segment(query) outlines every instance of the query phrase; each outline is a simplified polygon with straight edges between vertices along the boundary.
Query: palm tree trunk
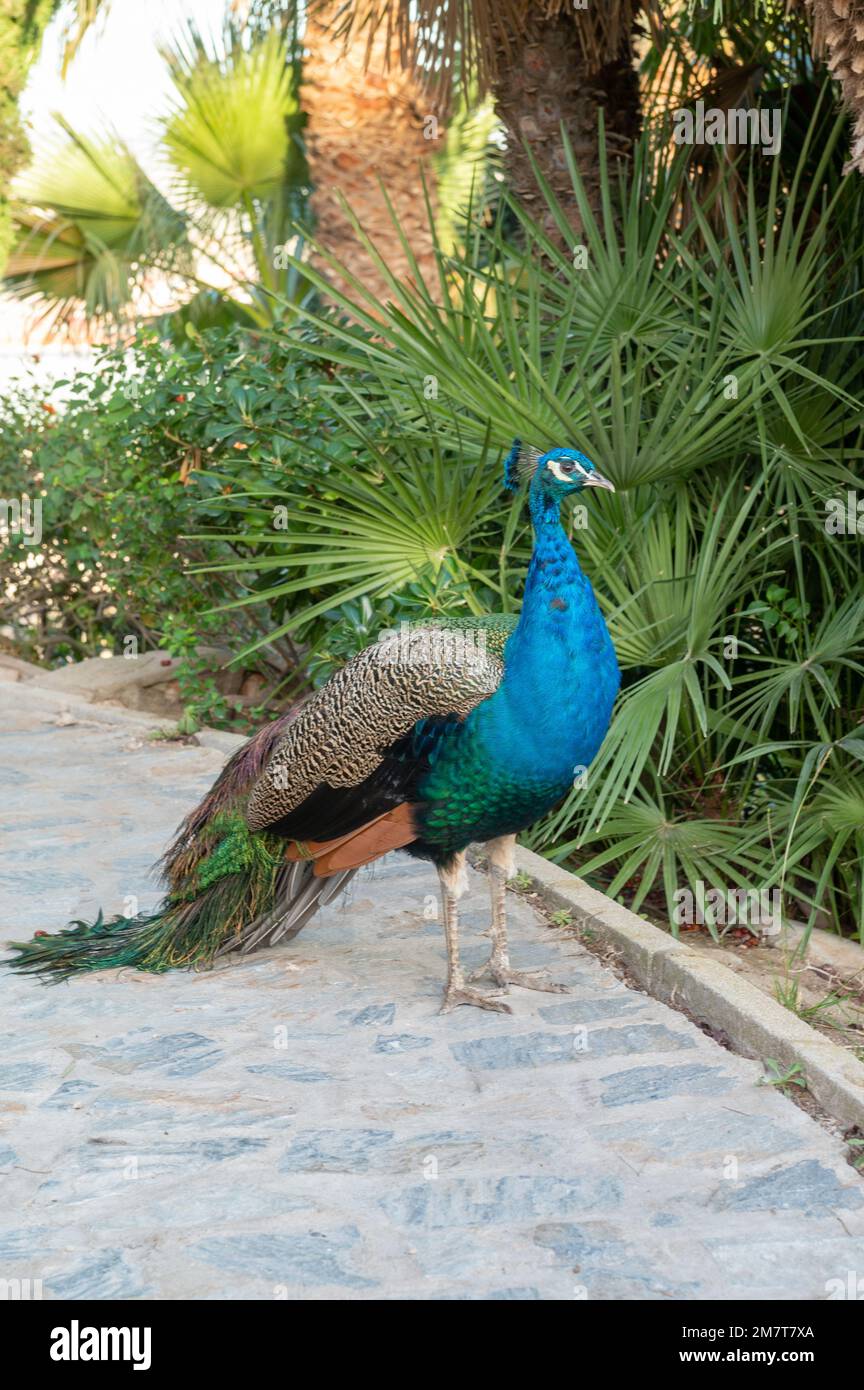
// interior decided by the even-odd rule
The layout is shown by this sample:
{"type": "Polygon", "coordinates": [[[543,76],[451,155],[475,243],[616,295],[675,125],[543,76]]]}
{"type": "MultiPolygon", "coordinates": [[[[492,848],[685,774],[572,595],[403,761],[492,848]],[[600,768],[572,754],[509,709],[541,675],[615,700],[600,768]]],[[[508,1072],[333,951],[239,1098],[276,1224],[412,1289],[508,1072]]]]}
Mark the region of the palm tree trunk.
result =
{"type": "Polygon", "coordinates": [[[508,164],[512,189],[558,245],[563,241],[539,189],[526,145],[563,208],[577,240],[581,234],[582,224],[559,133],[564,124],[593,210],[599,210],[601,154],[598,138],[598,108],[603,110],[605,155],[611,171],[616,161],[629,156],[641,126],[638,76],[633,63],[633,40],[628,23],[621,26],[610,60],[608,37],[594,34],[591,10],[566,12],[554,5],[550,15],[540,5],[527,7],[524,29],[519,36],[495,28],[495,105],[508,133],[508,164]]]}
{"type": "Polygon", "coordinates": [[[425,206],[421,170],[435,205],[431,160],[436,151],[435,130],[412,72],[401,69],[397,55],[387,52],[385,34],[376,35],[370,51],[366,33],[353,34],[346,51],[344,39],[334,37],[330,27],[341,6],[341,0],[310,13],[306,32],[302,100],[307,116],[306,139],[313,189],[311,201],[318,239],[380,300],[394,297],[385,277],[357,238],[350,218],[336,195],[340,193],[392,272],[400,278],[413,278],[411,263],[388,210],[382,184],[423,276],[431,284],[434,270],[433,239],[425,206]]]}

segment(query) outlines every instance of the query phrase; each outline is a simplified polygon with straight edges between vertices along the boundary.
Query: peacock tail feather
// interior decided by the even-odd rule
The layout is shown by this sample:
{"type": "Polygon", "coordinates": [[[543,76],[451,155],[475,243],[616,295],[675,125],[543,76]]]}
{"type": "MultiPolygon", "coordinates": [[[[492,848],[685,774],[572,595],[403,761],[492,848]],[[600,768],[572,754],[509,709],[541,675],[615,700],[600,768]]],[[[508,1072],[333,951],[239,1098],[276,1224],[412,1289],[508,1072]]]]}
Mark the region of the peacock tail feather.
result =
{"type": "Polygon", "coordinates": [[[11,968],[59,981],[81,972],[128,966],[153,973],[210,965],[216,955],[241,944],[246,935],[275,911],[278,888],[284,883],[284,841],[264,831],[252,832],[244,815],[249,791],[290,720],[290,715],[263,728],[231,758],[201,804],[187,817],[160,865],[169,891],[154,913],[105,920],[101,911],[94,922],[75,921],[57,934],[9,944],[18,954],[11,968]]]}
{"type": "Polygon", "coordinates": [[[240,806],[245,809],[249,791],[266,767],[275,747],[284,736],[294,716],[290,713],[263,727],[231,757],[206,795],[181,824],[159,866],[171,891],[181,896],[193,879],[198,862],[213,852],[225,826],[224,816],[234,816],[235,830],[240,806]]]}
{"type": "MultiPolygon", "coordinates": [[[[298,837],[274,825],[273,803],[282,809],[327,781],[330,806],[343,786],[349,804],[359,781],[381,764],[381,748],[404,736],[430,711],[447,720],[455,709],[464,715],[497,688],[501,677],[503,650],[517,620],[504,615],[485,618],[440,617],[407,634],[396,634],[360,654],[308,701],[298,715],[289,715],[264,727],[231,758],[209,792],[181,825],[161,863],[167,894],[154,913],[73,922],[59,934],[11,944],[17,955],[12,967],[59,981],[77,972],[127,966],[156,973],[176,968],[205,967],[229,951],[247,951],[292,935],[345,885],[360,861],[347,843],[354,824],[336,825],[323,838],[345,840],[329,877],[318,876],[313,854],[307,863],[294,863],[286,845],[299,844],[316,836],[304,825],[298,837]]],[[[385,831],[394,844],[411,837],[410,813],[395,831],[384,805],[371,808],[376,852],[384,853],[385,831]]]]}
{"type": "Polygon", "coordinates": [[[93,924],[77,921],[58,934],[10,944],[19,954],[12,966],[25,973],[41,973],[59,981],[75,973],[125,966],[159,974],[170,969],[206,966],[274,905],[277,875],[285,863],[279,838],[249,830],[240,814],[223,812],[206,828],[213,848],[198,862],[188,883],[165,898],[155,913],[105,920],[101,912],[93,924]]]}

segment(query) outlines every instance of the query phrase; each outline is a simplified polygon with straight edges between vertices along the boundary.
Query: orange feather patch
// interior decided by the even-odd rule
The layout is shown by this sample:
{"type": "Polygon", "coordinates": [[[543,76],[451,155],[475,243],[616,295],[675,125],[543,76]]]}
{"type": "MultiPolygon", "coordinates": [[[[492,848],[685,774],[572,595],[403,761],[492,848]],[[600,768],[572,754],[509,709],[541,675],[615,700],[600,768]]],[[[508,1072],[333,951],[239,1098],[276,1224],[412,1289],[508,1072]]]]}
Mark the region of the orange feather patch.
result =
{"type": "Polygon", "coordinates": [[[328,841],[289,841],[284,857],[291,862],[305,859],[314,861],[314,875],[324,877],[345,869],[359,867],[371,862],[392,850],[403,847],[417,838],[417,831],[413,818],[413,805],[403,803],[348,834],[328,841]]]}

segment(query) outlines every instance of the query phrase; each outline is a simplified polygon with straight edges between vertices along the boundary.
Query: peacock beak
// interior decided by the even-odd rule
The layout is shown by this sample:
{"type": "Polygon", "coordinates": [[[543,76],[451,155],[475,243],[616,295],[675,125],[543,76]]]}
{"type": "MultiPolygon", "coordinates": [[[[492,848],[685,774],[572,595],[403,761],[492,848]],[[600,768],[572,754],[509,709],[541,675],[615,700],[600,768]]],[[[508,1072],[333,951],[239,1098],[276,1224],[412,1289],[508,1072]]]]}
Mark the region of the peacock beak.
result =
{"type": "Polygon", "coordinates": [[[586,475],[584,482],[585,487],[591,486],[603,488],[615,492],[616,490],[614,484],[607,478],[601,474],[596,469],[586,475]]]}

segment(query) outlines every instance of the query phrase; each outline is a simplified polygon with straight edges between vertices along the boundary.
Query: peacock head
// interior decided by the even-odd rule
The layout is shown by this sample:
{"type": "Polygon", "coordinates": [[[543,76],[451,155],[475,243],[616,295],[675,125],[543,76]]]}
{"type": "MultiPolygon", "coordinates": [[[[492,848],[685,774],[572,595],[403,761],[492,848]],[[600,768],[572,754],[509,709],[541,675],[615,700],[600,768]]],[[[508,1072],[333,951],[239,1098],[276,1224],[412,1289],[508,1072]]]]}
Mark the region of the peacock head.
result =
{"type": "Polygon", "coordinates": [[[504,464],[504,486],[515,491],[523,483],[530,480],[532,492],[536,490],[560,500],[587,487],[600,487],[615,492],[614,484],[601,473],[587,456],[574,448],[561,447],[542,452],[516,439],[504,464]]]}

